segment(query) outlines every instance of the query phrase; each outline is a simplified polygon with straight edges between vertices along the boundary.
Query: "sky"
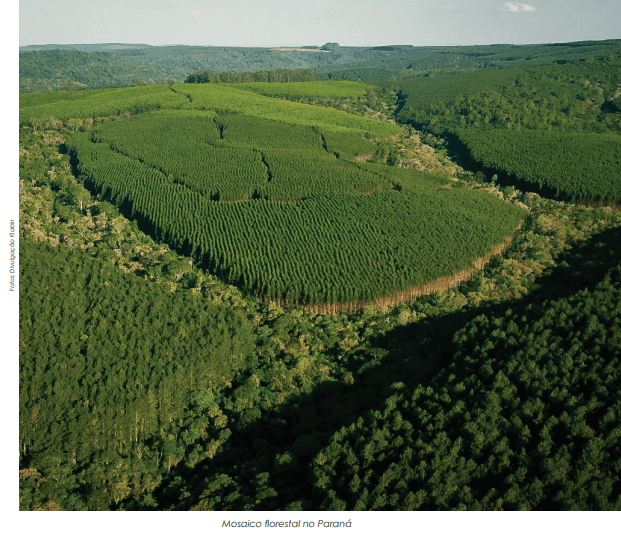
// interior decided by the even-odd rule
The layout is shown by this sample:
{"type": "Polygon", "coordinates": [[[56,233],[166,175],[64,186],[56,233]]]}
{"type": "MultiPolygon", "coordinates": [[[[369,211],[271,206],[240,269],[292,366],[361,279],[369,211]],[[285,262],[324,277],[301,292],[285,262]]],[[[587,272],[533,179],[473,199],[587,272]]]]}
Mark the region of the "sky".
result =
{"type": "Polygon", "coordinates": [[[621,38],[621,0],[533,0],[529,3],[494,0],[317,0],[302,2],[294,0],[105,0],[19,0],[19,45],[123,42],[162,45],[182,44],[189,45],[260,47],[321,45],[327,42],[337,42],[342,46],[373,46],[390,44],[433,45],[463,45],[505,43],[518,44],[560,42],[621,38]]]}

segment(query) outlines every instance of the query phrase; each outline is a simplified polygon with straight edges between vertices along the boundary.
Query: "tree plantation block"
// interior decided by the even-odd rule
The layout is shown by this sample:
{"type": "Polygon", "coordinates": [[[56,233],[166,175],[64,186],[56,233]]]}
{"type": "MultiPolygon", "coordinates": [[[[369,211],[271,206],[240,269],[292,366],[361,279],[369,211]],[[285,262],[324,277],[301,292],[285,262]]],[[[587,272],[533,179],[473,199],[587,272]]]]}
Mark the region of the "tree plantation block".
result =
{"type": "Polygon", "coordinates": [[[618,173],[621,168],[621,135],[588,133],[560,133],[548,131],[528,131],[496,130],[477,132],[460,128],[456,133],[475,159],[486,167],[503,173],[519,187],[520,181],[525,185],[532,184],[549,191],[554,197],[574,202],[598,204],[619,204],[621,200],[621,180],[618,173]]]}
{"type": "MultiPolygon", "coordinates": [[[[24,510],[202,510],[231,511],[472,510],[621,510],[621,334],[621,213],[618,209],[620,105],[619,40],[541,45],[354,48],[327,42],[324,53],[233,48],[130,45],[72,45],[19,54],[21,90],[76,89],[20,96],[19,159],[19,222],[9,227],[11,243],[19,243],[19,509],[24,510]],[[496,186],[511,175],[515,186],[496,186]],[[137,86],[99,89],[128,82],[137,86]],[[360,83],[336,79],[384,80],[360,83]]],[[[271,526],[350,527],[326,514],[319,522],[224,520],[221,527],[271,526]]]]}
{"type": "Polygon", "coordinates": [[[101,125],[89,133],[74,135],[67,143],[78,171],[91,190],[119,204],[146,230],[193,257],[212,272],[249,293],[284,304],[334,304],[351,301],[353,308],[379,298],[412,299],[424,286],[467,269],[507,239],[525,215],[522,210],[479,191],[450,188],[450,179],[421,172],[357,162],[354,157],[358,149],[354,139],[365,149],[362,136],[354,131],[324,134],[321,129],[264,118],[225,113],[212,118],[159,117],[157,113],[101,125]]]}
{"type": "Polygon", "coordinates": [[[459,154],[464,164],[472,170],[483,170],[490,175],[497,173],[503,185],[512,185],[523,191],[530,190],[555,199],[590,205],[618,206],[621,200],[621,113],[615,103],[621,94],[619,79],[621,61],[614,55],[558,61],[548,64],[462,73],[452,76],[404,81],[394,84],[399,92],[398,121],[412,124],[444,137],[450,149],[459,154]]]}
{"type": "Polygon", "coordinates": [[[40,93],[20,95],[20,124],[30,123],[34,120],[38,122],[48,122],[52,119],[63,120],[89,118],[116,115],[127,112],[132,114],[155,109],[177,109],[187,103],[187,98],[170,90],[166,85],[151,85],[142,87],[130,87],[114,89],[103,89],[83,91],[67,91],[52,93],[40,93]]]}
{"type": "Polygon", "coordinates": [[[255,82],[235,84],[234,87],[241,89],[248,90],[267,96],[280,97],[286,97],[290,99],[318,98],[327,99],[350,98],[361,98],[366,96],[367,92],[377,88],[372,85],[357,82],[345,81],[302,81],[298,82],[281,83],[275,82],[255,82]]]}

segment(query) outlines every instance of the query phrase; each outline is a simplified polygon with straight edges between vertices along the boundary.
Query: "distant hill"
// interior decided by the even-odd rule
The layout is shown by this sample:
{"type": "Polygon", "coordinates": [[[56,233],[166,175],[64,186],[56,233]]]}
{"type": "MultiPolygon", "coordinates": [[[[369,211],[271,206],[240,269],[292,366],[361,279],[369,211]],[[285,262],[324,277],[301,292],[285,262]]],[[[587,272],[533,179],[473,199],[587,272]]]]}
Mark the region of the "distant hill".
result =
{"type": "Polygon", "coordinates": [[[153,45],[151,45],[140,43],[136,44],[128,43],[99,43],[95,44],[55,44],[35,45],[19,46],[19,52],[27,52],[47,50],[76,50],[86,52],[113,52],[121,50],[155,48],[153,45]]]}
{"type": "Polygon", "coordinates": [[[523,45],[502,44],[498,45],[451,47],[415,47],[407,45],[391,45],[371,47],[349,47],[327,42],[321,48],[307,45],[300,49],[291,48],[281,49],[203,46],[153,46],[146,44],[117,43],[56,45],[52,44],[20,47],[20,92],[40,92],[54,90],[129,85],[147,83],[165,83],[169,80],[180,82],[195,71],[239,73],[291,69],[309,69],[319,73],[318,79],[342,79],[361,81],[422,76],[431,72],[473,69],[502,68],[516,64],[574,58],[580,55],[608,55],[621,53],[621,40],[570,43],[523,45]]]}

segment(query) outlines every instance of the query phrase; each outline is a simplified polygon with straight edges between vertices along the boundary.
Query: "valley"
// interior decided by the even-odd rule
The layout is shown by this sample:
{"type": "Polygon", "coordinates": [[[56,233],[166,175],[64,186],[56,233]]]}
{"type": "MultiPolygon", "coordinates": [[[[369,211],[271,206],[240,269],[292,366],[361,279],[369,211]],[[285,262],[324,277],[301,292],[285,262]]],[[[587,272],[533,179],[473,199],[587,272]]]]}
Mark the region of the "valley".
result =
{"type": "MultiPolygon", "coordinates": [[[[587,44],[440,50],[393,47],[363,50],[326,46],[333,71],[297,64],[258,81],[251,70],[223,68],[216,79],[199,73],[211,64],[168,81],[116,88],[98,69],[89,66],[89,89],[20,93],[20,509],[29,510],[621,510],[620,464],[621,299],[619,187],[621,183],[618,40],[587,44]],[[448,59],[463,58],[463,66],[449,68],[448,59]],[[281,81],[287,74],[307,79],[281,81]]],[[[153,69],[170,60],[169,51],[119,47],[117,52],[93,50],[22,51],[24,63],[47,61],[60,73],[63,62],[149,60],[153,69]]],[[[19,85],[33,91],[32,77],[25,68],[19,85]]]]}

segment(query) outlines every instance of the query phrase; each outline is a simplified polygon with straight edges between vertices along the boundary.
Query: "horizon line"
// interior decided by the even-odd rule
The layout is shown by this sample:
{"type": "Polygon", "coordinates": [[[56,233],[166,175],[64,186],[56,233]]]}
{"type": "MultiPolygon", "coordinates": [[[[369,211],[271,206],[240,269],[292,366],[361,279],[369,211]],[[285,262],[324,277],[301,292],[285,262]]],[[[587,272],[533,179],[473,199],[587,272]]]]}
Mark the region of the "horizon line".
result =
{"type": "MultiPolygon", "coordinates": [[[[19,48],[38,46],[85,46],[108,45],[140,46],[155,47],[194,47],[217,48],[259,48],[263,49],[284,48],[302,48],[315,47],[319,48],[327,44],[285,45],[281,44],[267,45],[242,45],[220,44],[192,44],[180,43],[160,44],[156,45],[143,42],[139,43],[131,42],[75,42],[71,43],[51,43],[19,44],[19,48]]],[[[389,46],[409,46],[415,48],[435,47],[488,46],[508,45],[515,46],[525,46],[555,44],[564,44],[584,42],[601,42],[621,40],[621,36],[617,38],[595,39],[587,39],[579,40],[535,42],[522,43],[508,42],[486,43],[454,44],[422,44],[400,43],[391,42],[383,44],[372,44],[366,45],[362,44],[350,45],[352,44],[338,45],[343,48],[373,48],[389,46]]]]}

